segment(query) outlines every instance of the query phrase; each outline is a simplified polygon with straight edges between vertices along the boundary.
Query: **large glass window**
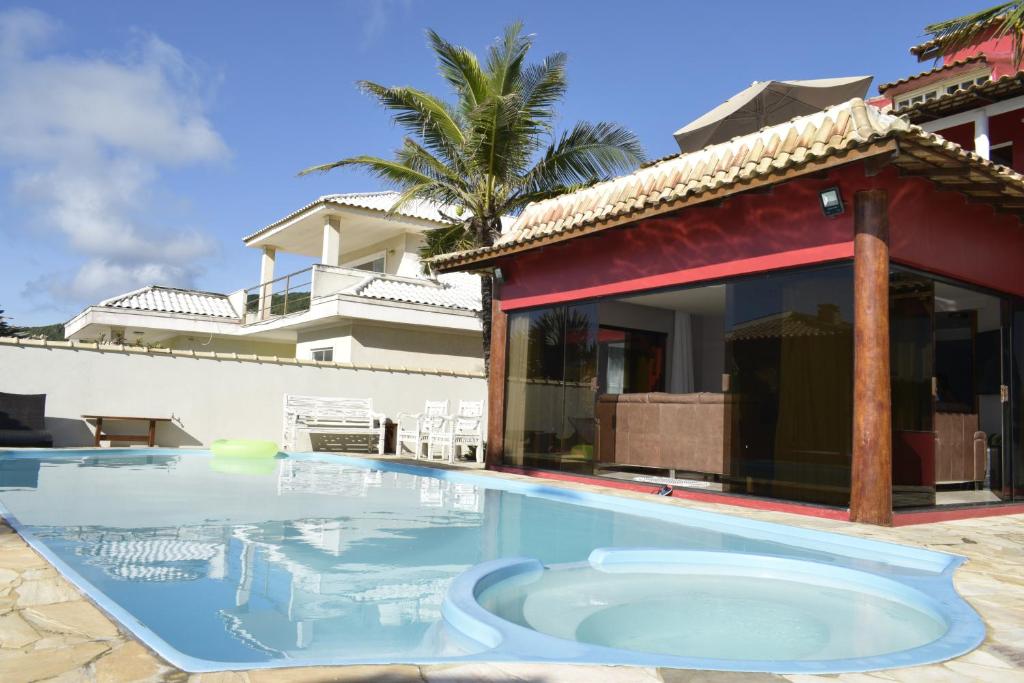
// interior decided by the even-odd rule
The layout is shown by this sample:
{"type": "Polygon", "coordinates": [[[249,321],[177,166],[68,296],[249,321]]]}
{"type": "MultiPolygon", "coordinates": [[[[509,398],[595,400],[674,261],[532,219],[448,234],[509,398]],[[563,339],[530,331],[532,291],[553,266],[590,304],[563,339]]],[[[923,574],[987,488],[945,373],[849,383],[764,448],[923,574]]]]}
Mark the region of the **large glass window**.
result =
{"type": "Polygon", "coordinates": [[[931,279],[908,271],[894,270],[890,277],[890,365],[892,412],[893,504],[895,508],[930,505],[934,503],[934,458],[935,444],[932,385],[934,374],[934,285],[931,279]]]}
{"type": "Polygon", "coordinates": [[[1008,346],[1010,350],[1005,356],[1007,371],[1005,375],[1007,382],[1003,390],[1008,400],[1005,404],[1008,432],[1005,444],[1001,441],[993,450],[999,454],[1002,465],[1001,487],[1005,497],[1011,497],[1017,500],[1024,498],[1024,303],[1018,301],[1007,305],[1006,312],[1010,342],[1008,346]]]}
{"type": "Polygon", "coordinates": [[[1008,394],[1003,378],[1004,366],[1013,360],[1003,349],[1009,345],[1006,305],[998,296],[898,266],[890,274],[890,305],[893,447],[893,504],[895,508],[993,503],[1012,497],[1007,482],[1012,458],[1004,448],[1008,394]]]}
{"type": "Polygon", "coordinates": [[[794,500],[837,505],[848,505],[852,440],[853,324],[852,267],[842,266],[770,275],[729,283],[727,290],[725,347],[730,434],[724,478],[728,490],[794,500]]]}
{"type": "Polygon", "coordinates": [[[848,502],[852,415],[852,268],[842,265],[636,295],[579,306],[562,306],[510,314],[506,408],[506,464],[568,470],[646,481],[668,480],[679,483],[798,500],[842,505],[848,502]]]}
{"type": "Polygon", "coordinates": [[[594,434],[594,410],[597,380],[597,308],[594,304],[554,307],[513,314],[509,317],[507,375],[505,460],[507,464],[587,472],[592,470],[594,434]]]}

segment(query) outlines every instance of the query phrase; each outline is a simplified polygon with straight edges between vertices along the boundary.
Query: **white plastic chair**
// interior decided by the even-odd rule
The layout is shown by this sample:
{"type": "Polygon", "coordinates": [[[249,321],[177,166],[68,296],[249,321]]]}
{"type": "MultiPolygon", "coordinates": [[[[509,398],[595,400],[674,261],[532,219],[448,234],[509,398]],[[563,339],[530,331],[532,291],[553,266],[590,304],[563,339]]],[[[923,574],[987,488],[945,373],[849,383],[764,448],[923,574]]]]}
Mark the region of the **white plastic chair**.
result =
{"type": "Polygon", "coordinates": [[[461,456],[461,448],[471,446],[475,447],[475,456],[478,463],[483,461],[483,423],[484,401],[460,401],[458,410],[453,427],[453,449],[458,449],[461,456]]]}
{"type": "Polygon", "coordinates": [[[400,413],[398,417],[397,444],[396,450],[398,454],[402,454],[406,444],[410,442],[414,444],[413,452],[416,458],[424,457],[424,447],[427,443],[427,438],[431,431],[440,426],[449,409],[449,400],[433,401],[428,400],[425,403],[424,412],[416,414],[400,413]]]}

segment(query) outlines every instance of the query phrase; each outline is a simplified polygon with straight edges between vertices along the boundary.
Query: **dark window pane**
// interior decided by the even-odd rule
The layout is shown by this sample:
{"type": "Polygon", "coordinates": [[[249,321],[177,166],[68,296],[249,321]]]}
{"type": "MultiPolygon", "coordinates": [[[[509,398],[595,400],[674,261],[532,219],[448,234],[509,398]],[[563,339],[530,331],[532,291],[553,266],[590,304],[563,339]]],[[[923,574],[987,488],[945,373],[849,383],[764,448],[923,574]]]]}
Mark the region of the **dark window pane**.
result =
{"type": "Polygon", "coordinates": [[[507,380],[505,462],[512,465],[590,471],[592,466],[597,357],[597,314],[595,305],[561,306],[512,314],[509,318],[508,376],[507,380]]]}
{"type": "Polygon", "coordinates": [[[645,393],[665,391],[667,337],[664,333],[607,327],[601,327],[599,331],[599,357],[600,361],[599,390],[601,394],[645,393]]]}
{"type": "Polygon", "coordinates": [[[726,365],[731,432],[725,479],[728,490],[802,501],[846,505],[849,499],[852,410],[853,324],[852,267],[842,266],[753,278],[727,285],[726,338],[726,365]]]}
{"type": "Polygon", "coordinates": [[[899,508],[934,504],[934,483],[935,435],[933,423],[933,405],[932,386],[934,371],[934,284],[930,278],[911,272],[894,270],[890,277],[890,365],[892,408],[893,506],[899,508]]]}
{"type": "Polygon", "coordinates": [[[1013,161],[1013,146],[1011,144],[995,148],[990,150],[990,160],[994,163],[1010,167],[1012,167],[1013,161]]]}

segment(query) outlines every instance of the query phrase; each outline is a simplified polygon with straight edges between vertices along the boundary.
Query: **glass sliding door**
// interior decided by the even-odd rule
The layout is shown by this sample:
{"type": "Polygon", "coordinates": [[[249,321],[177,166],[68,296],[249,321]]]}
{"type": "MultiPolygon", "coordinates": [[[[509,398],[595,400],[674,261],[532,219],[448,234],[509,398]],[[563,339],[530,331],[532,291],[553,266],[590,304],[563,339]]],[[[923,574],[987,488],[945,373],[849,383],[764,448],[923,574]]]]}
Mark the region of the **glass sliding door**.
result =
{"type": "Polygon", "coordinates": [[[933,505],[935,501],[935,445],[933,392],[934,362],[934,284],[931,278],[911,272],[896,269],[890,275],[890,359],[892,410],[893,508],[933,505]]]}
{"type": "Polygon", "coordinates": [[[799,501],[838,505],[848,505],[852,438],[853,328],[852,266],[844,265],[767,275],[728,283],[725,328],[725,361],[727,377],[728,439],[728,461],[723,479],[727,490],[799,501]]]}
{"type": "Polygon", "coordinates": [[[890,297],[894,508],[996,503],[1009,499],[1012,487],[1009,483],[1012,444],[1007,449],[1013,416],[1007,404],[1014,357],[1011,351],[1013,313],[1006,298],[921,272],[895,267],[890,275],[890,297]]]}
{"type": "Polygon", "coordinates": [[[597,362],[597,318],[595,305],[576,305],[538,309],[509,315],[506,397],[505,463],[509,465],[588,472],[592,470],[597,362]]]}
{"type": "Polygon", "coordinates": [[[1007,351],[1004,355],[1004,381],[1001,390],[1005,399],[1004,408],[1006,427],[1003,440],[1000,444],[1002,483],[1000,490],[1004,499],[1017,501],[1024,500],[1024,302],[1019,301],[1007,302],[1006,313],[1007,351]]]}

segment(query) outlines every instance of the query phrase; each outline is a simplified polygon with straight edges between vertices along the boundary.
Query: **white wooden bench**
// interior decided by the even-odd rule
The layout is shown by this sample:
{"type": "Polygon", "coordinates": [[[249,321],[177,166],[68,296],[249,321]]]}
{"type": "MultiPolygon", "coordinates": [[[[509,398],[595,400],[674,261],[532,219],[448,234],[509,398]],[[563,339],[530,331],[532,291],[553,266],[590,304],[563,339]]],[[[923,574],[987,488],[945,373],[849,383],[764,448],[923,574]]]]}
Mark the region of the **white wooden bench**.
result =
{"type": "Polygon", "coordinates": [[[386,417],[373,411],[373,401],[369,398],[342,398],[293,395],[285,394],[284,399],[283,449],[287,451],[294,450],[298,434],[303,431],[320,434],[367,436],[366,451],[371,452],[373,436],[377,438],[376,451],[379,455],[384,453],[386,417]]]}

